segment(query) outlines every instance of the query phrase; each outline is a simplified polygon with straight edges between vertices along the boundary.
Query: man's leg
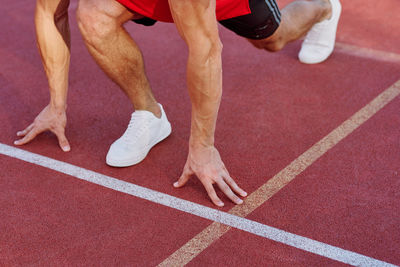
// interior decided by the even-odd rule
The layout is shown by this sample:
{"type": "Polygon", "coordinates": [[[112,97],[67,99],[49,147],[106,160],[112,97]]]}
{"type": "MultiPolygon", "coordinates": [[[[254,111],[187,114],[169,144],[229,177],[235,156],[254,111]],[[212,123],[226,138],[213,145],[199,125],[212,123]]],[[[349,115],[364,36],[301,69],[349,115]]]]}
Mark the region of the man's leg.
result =
{"type": "Polygon", "coordinates": [[[155,100],[145,73],[143,59],[141,51],[122,25],[129,20],[142,17],[133,14],[115,0],[81,0],[77,11],[79,27],[89,51],[102,69],[126,94],[133,104],[136,111],[132,114],[130,122],[124,134],[112,144],[107,154],[106,161],[108,165],[116,167],[124,167],[136,164],[143,160],[152,147],[167,137],[171,132],[171,126],[162,107],[155,100]]]}
{"type": "Polygon", "coordinates": [[[311,1],[299,0],[291,3],[281,10],[281,15],[282,13],[281,23],[277,30],[268,38],[257,40],[248,39],[255,47],[267,50],[273,52],[281,50],[287,43],[298,39],[306,34],[311,28],[315,24],[331,17],[331,5],[329,0],[309,0],[311,1]]]}
{"type": "Polygon", "coordinates": [[[151,90],[150,85],[145,73],[143,59],[141,52],[137,45],[124,28],[123,24],[131,19],[141,17],[140,15],[131,13],[123,6],[116,1],[112,0],[81,0],[79,4],[77,15],[79,27],[88,49],[95,60],[103,70],[114,82],[118,84],[132,102],[135,110],[147,110],[159,117],[161,116],[161,111],[157,103],[151,90]]]}

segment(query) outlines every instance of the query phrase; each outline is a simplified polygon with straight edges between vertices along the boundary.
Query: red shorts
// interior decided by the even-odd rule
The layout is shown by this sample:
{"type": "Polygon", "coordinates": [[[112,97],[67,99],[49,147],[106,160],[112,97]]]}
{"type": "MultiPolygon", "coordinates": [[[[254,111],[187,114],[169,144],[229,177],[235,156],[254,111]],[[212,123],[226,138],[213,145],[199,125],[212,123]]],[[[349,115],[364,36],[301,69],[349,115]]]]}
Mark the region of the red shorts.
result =
{"type": "MultiPolygon", "coordinates": [[[[172,16],[169,7],[168,0],[116,0],[120,3],[129,9],[144,16],[158,21],[169,22],[173,22],[172,16]]],[[[216,0],[216,15],[218,21],[240,16],[245,15],[250,13],[249,2],[248,0],[216,0]]]]}

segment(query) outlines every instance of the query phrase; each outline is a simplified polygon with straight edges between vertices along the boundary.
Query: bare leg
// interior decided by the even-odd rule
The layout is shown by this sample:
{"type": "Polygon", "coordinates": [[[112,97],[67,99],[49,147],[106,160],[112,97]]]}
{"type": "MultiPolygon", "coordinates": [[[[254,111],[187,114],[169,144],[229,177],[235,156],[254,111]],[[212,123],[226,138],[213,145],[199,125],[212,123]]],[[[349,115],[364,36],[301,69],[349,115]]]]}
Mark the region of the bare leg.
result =
{"type": "Polygon", "coordinates": [[[281,12],[281,23],[279,27],[273,35],[265,39],[259,40],[252,40],[248,39],[252,44],[258,48],[265,49],[272,52],[279,51],[288,43],[298,39],[306,34],[314,24],[331,17],[331,5],[329,0],[301,0],[290,3],[281,12]]]}
{"type": "Polygon", "coordinates": [[[147,110],[153,113],[158,117],[161,117],[161,112],[153,94],[148,80],[145,73],[144,64],[142,54],[139,48],[124,28],[123,24],[132,19],[140,16],[130,12],[124,7],[114,0],[81,0],[79,6],[77,14],[79,27],[88,49],[91,54],[97,63],[103,70],[125,93],[131,101],[136,110],[147,110]]]}

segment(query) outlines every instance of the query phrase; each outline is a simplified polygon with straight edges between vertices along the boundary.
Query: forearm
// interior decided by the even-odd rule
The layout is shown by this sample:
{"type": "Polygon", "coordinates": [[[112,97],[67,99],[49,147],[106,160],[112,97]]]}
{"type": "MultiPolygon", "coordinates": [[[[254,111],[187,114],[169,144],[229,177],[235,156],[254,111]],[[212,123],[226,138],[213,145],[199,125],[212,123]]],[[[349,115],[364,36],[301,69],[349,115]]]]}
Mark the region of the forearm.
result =
{"type": "Polygon", "coordinates": [[[69,0],[38,0],[37,2],[35,14],[35,21],[37,42],[43,65],[48,81],[50,93],[50,105],[55,108],[66,109],[66,103],[68,87],[68,76],[70,60],[70,36],[68,18],[68,10],[69,0]]]}
{"type": "Polygon", "coordinates": [[[240,188],[230,176],[214,144],[214,137],[218,112],[222,93],[222,68],[221,59],[222,45],[219,38],[216,16],[215,17],[216,0],[169,0],[171,10],[177,29],[189,48],[189,55],[187,67],[187,83],[192,105],[192,119],[188,158],[181,176],[174,186],[181,187],[189,180],[192,175],[196,175],[203,185],[214,204],[221,207],[223,203],[217,195],[213,186],[215,183],[234,203],[239,204],[244,203],[235,193],[243,197],[248,194],[240,188]]]}
{"type": "Polygon", "coordinates": [[[219,43],[215,44],[211,44],[211,48],[195,53],[189,52],[189,55],[187,69],[187,80],[189,93],[192,104],[192,114],[190,147],[203,146],[210,146],[214,145],[214,135],[216,126],[216,122],[222,93],[222,78],[221,55],[221,49],[219,43]]]}
{"type": "Polygon", "coordinates": [[[185,41],[189,50],[189,55],[187,67],[187,80],[188,88],[192,104],[192,119],[190,145],[192,148],[198,146],[213,146],[216,121],[222,92],[222,76],[221,57],[222,45],[219,38],[217,23],[215,15],[215,0],[169,0],[171,10],[175,23],[180,34],[185,41]]]}

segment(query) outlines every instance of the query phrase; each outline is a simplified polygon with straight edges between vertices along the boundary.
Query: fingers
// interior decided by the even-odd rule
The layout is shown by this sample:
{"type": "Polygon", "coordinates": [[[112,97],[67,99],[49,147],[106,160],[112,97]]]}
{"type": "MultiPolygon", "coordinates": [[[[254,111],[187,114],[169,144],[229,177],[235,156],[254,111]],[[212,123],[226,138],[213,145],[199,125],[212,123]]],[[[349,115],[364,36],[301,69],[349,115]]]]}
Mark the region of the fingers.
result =
{"type": "Polygon", "coordinates": [[[217,206],[221,207],[225,205],[218,196],[214,188],[214,184],[216,183],[222,192],[235,204],[242,204],[243,200],[239,197],[246,197],[247,193],[238,186],[230,176],[219,155],[217,149],[213,148],[211,150],[207,149],[205,154],[200,148],[200,152],[196,150],[190,151],[189,149],[189,155],[182,174],[178,181],[174,183],[174,187],[180,187],[186,184],[192,175],[196,175],[201,182],[212,202],[217,206]]]}
{"type": "MultiPolygon", "coordinates": [[[[220,207],[224,206],[224,204],[218,197],[213,187],[211,182],[205,182],[201,181],[208,194],[210,198],[214,204],[220,207]]],[[[185,166],[184,170],[181,176],[178,181],[173,184],[174,187],[178,188],[184,186],[190,178],[194,173],[188,169],[189,168],[185,166]]]]}
{"type": "Polygon", "coordinates": [[[39,133],[38,131],[34,130],[30,130],[25,136],[25,137],[21,139],[14,142],[15,145],[23,145],[29,142],[36,137],[39,133]]]}
{"type": "Polygon", "coordinates": [[[241,200],[237,195],[235,195],[231,189],[225,182],[222,178],[221,178],[217,180],[217,184],[223,193],[236,204],[242,204],[243,202],[242,198],[241,200]]]}
{"type": "Polygon", "coordinates": [[[54,131],[58,139],[59,143],[59,145],[64,152],[66,152],[70,151],[70,146],[68,141],[65,135],[64,130],[60,130],[58,131],[54,131]]]}
{"type": "Polygon", "coordinates": [[[238,186],[234,180],[228,175],[229,176],[225,176],[224,178],[226,182],[233,190],[235,192],[240,195],[240,196],[245,197],[247,196],[247,192],[246,192],[238,186]]]}
{"type": "Polygon", "coordinates": [[[193,173],[188,170],[186,166],[185,165],[183,172],[181,176],[178,180],[178,181],[173,184],[174,187],[178,188],[184,186],[190,178],[190,177],[193,173]]]}
{"type": "MultiPolygon", "coordinates": [[[[17,132],[17,136],[23,136],[23,138],[15,141],[14,144],[17,145],[23,145],[30,142],[31,141],[40,133],[44,131],[44,130],[40,129],[42,128],[37,126],[35,128],[34,123],[33,123],[30,125],[25,129],[21,131],[17,132]]],[[[54,130],[51,131],[57,136],[59,143],[59,145],[63,151],[68,152],[66,151],[70,151],[70,145],[66,137],[64,132],[64,128],[60,129],[54,130]]]]}
{"type": "Polygon", "coordinates": [[[213,186],[212,183],[203,183],[203,185],[205,188],[212,202],[216,205],[223,208],[224,204],[217,195],[213,186]]]}
{"type": "Polygon", "coordinates": [[[28,126],[28,127],[21,131],[17,132],[17,136],[24,136],[34,128],[34,123],[33,123],[28,126]]]}
{"type": "Polygon", "coordinates": [[[226,168],[224,164],[223,166],[223,170],[225,171],[225,175],[224,173],[223,176],[224,179],[231,188],[237,193],[243,197],[245,197],[247,196],[247,192],[246,192],[238,186],[234,180],[231,177],[227,169],[226,168]]]}

